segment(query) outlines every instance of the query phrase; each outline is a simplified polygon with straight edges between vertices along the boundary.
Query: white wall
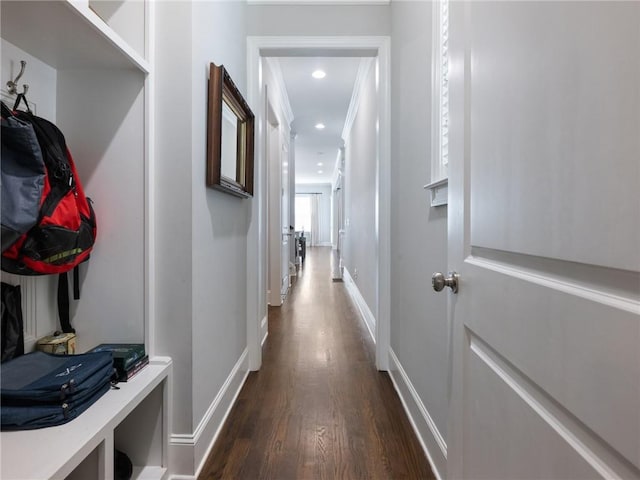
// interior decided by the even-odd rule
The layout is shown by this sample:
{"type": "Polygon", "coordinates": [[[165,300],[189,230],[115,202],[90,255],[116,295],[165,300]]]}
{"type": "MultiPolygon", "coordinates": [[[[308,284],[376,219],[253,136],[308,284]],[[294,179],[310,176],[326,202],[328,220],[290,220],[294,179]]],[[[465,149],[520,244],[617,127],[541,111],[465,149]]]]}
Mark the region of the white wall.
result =
{"type": "Polygon", "coordinates": [[[406,388],[406,379],[411,383],[418,397],[416,402],[406,389],[402,392],[439,473],[444,474],[444,458],[417,403],[422,402],[440,435],[446,440],[447,394],[447,334],[446,295],[432,291],[430,276],[434,271],[443,271],[447,266],[447,207],[430,208],[428,194],[422,187],[429,182],[431,145],[430,136],[431,112],[430,90],[431,74],[431,2],[393,1],[392,6],[392,100],[391,254],[391,348],[406,376],[404,385],[396,363],[390,361],[393,377],[399,385],[406,388]]]}
{"type": "Polygon", "coordinates": [[[283,5],[249,5],[248,10],[248,29],[249,35],[259,36],[274,35],[297,35],[301,36],[320,35],[388,35],[390,30],[389,16],[390,10],[388,5],[373,6],[369,5],[335,6],[283,5]]]}
{"type": "Polygon", "coordinates": [[[191,38],[177,33],[191,30],[191,11],[187,6],[174,2],[159,2],[156,8],[156,55],[155,74],[156,96],[156,156],[155,160],[156,192],[155,204],[157,212],[163,212],[156,219],[156,353],[171,356],[174,362],[173,403],[181,406],[173,412],[173,433],[190,433],[192,429],[192,304],[191,297],[193,268],[191,258],[192,230],[191,165],[191,38]],[[180,95],[176,90],[176,85],[180,86],[180,95]],[[178,101],[179,97],[189,101],[178,101]],[[171,103],[162,99],[172,99],[171,103]]]}
{"type": "Polygon", "coordinates": [[[229,406],[246,373],[247,235],[251,202],[205,187],[206,151],[207,80],[210,62],[224,65],[241,91],[246,94],[245,2],[222,1],[218,2],[158,2],[156,8],[156,211],[161,212],[156,221],[157,294],[156,299],[156,354],[174,357],[173,426],[170,445],[173,474],[194,475],[204,457],[229,406]]]}
{"type": "Polygon", "coordinates": [[[110,342],[144,342],[144,290],[145,284],[144,261],[145,254],[144,215],[145,198],[144,183],[144,138],[142,134],[144,122],[144,77],[140,72],[112,69],[60,70],[58,74],[57,124],[64,133],[73,156],[86,193],[94,203],[98,231],[95,245],[85,271],[80,299],[76,304],[75,325],[80,349],[86,350],[100,343],[110,342]],[[78,121],[77,102],[81,99],[84,112],[100,112],[99,121],[78,121]],[[121,280],[126,276],[127,282],[121,280]]]}
{"type": "Polygon", "coordinates": [[[225,2],[194,2],[192,14],[192,36],[193,40],[192,61],[193,82],[192,91],[192,149],[193,301],[193,335],[194,361],[193,384],[194,403],[193,422],[197,425],[246,347],[246,258],[250,200],[244,200],[205,186],[207,131],[207,92],[209,63],[223,64],[241,93],[246,97],[246,56],[245,7],[244,2],[229,1],[225,2]]]}
{"type": "Polygon", "coordinates": [[[295,188],[296,194],[311,193],[321,193],[318,196],[318,215],[319,225],[318,246],[331,246],[331,241],[332,195],[331,184],[296,184],[295,188]]]}
{"type": "Polygon", "coordinates": [[[345,246],[343,254],[344,266],[353,280],[369,308],[375,317],[378,303],[377,282],[378,275],[376,206],[377,196],[376,188],[377,162],[377,117],[378,113],[375,68],[371,68],[364,83],[359,100],[358,110],[350,130],[345,139],[345,246]]]}

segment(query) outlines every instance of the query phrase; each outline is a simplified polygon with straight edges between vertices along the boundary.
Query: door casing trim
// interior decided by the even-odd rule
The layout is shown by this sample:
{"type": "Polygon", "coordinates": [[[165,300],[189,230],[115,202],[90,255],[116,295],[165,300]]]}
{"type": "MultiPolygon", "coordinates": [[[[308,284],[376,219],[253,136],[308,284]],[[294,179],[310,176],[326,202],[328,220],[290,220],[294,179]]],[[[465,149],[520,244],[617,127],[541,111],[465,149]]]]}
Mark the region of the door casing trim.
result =
{"type": "Polygon", "coordinates": [[[376,211],[375,238],[378,265],[377,272],[377,303],[372,309],[376,317],[376,367],[385,372],[389,367],[390,325],[390,146],[390,36],[247,36],[247,92],[248,102],[256,116],[256,131],[255,194],[252,200],[247,242],[247,339],[250,370],[259,370],[261,363],[261,333],[260,322],[263,317],[262,310],[266,304],[266,283],[265,272],[266,253],[264,249],[266,234],[266,177],[263,122],[264,114],[261,63],[261,57],[289,54],[327,56],[373,56],[377,58],[377,69],[376,82],[378,97],[378,121],[379,129],[376,168],[376,211]]]}

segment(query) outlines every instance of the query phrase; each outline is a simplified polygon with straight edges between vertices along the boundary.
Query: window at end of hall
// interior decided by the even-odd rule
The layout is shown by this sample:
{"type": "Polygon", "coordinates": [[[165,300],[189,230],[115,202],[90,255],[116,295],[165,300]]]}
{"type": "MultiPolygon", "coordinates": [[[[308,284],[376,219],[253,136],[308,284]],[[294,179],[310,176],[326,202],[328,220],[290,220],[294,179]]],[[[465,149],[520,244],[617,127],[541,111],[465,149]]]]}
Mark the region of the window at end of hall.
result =
{"type": "Polygon", "coordinates": [[[306,195],[296,194],[295,201],[295,232],[305,231],[309,232],[311,228],[311,200],[310,196],[306,195]]]}

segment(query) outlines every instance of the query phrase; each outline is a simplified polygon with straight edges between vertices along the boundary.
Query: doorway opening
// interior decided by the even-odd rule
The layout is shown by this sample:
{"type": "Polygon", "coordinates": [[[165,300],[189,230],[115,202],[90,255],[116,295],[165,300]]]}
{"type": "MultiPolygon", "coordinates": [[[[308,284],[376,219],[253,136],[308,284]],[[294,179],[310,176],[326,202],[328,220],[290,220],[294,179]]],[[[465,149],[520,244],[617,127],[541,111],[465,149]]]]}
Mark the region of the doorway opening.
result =
{"type": "MultiPolygon", "coordinates": [[[[338,58],[351,57],[371,59],[374,97],[376,105],[374,129],[370,137],[375,138],[375,148],[366,153],[370,162],[372,200],[361,207],[370,216],[371,232],[366,241],[372,248],[372,269],[367,277],[369,292],[366,308],[371,321],[366,321],[376,345],[376,365],[379,370],[388,370],[389,330],[389,197],[390,145],[389,37],[248,37],[248,100],[256,111],[257,132],[256,139],[256,185],[258,191],[251,206],[252,213],[249,234],[249,257],[255,256],[255,262],[248,258],[248,278],[252,281],[248,301],[248,337],[250,369],[259,370],[261,359],[261,343],[267,334],[267,272],[273,263],[268,261],[269,251],[265,248],[268,233],[273,220],[266,212],[275,210],[268,200],[275,198],[270,180],[274,178],[267,148],[267,116],[269,100],[275,104],[278,97],[278,83],[267,85],[273,58],[316,57],[338,58]]],[[[340,162],[331,160],[332,183],[328,183],[327,198],[330,206],[326,247],[338,248],[338,244],[348,245],[352,226],[355,233],[359,211],[349,217],[349,200],[338,202],[337,197],[344,194],[345,171],[339,168],[340,162]],[[337,222],[339,214],[344,218],[343,229],[337,222]]],[[[290,160],[296,149],[296,144],[304,142],[302,136],[296,136],[294,121],[289,124],[289,154],[286,166],[280,163],[279,172],[289,179],[289,194],[284,196],[279,188],[278,193],[289,200],[289,228],[280,230],[282,238],[297,231],[295,217],[291,213],[295,208],[295,177],[296,162],[290,160]]],[[[357,289],[359,270],[354,268],[354,275],[349,275],[348,280],[357,289]]],[[[339,146],[332,158],[340,159],[341,155],[339,146]]],[[[314,126],[320,130],[322,121],[318,121],[314,126]]],[[[281,109],[286,117],[286,106],[279,105],[281,109]]]]}

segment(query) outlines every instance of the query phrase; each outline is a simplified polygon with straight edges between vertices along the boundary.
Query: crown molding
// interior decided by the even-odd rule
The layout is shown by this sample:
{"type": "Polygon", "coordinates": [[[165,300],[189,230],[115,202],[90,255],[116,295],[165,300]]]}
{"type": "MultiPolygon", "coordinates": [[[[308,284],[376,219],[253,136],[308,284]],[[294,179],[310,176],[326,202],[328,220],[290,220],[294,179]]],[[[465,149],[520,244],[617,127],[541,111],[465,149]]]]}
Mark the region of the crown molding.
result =
{"type": "Polygon", "coordinates": [[[359,67],[356,77],[354,88],[348,110],[341,136],[345,142],[349,134],[357,113],[360,100],[361,93],[363,89],[370,70],[374,62],[374,58],[362,58],[359,67]]]}
{"type": "Polygon", "coordinates": [[[282,102],[283,113],[286,118],[287,127],[290,128],[294,119],[294,115],[290,103],[280,64],[278,59],[274,57],[263,57],[270,67],[278,92],[278,94],[282,102]]]}
{"type": "Polygon", "coordinates": [[[336,158],[334,164],[331,183],[334,190],[338,185],[339,181],[343,174],[342,169],[342,162],[344,154],[344,146],[342,146],[338,149],[336,158]]]}

